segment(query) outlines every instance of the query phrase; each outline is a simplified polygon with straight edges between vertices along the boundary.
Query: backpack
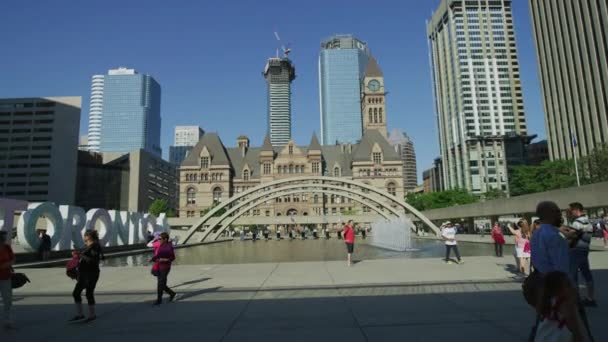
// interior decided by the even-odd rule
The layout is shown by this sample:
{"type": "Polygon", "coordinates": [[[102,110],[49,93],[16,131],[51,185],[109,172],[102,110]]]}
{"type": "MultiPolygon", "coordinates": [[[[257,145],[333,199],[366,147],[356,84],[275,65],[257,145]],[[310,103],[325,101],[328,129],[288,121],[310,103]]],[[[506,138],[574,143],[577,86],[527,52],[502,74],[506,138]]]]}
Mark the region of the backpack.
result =
{"type": "Polygon", "coordinates": [[[66,275],[70,278],[75,280],[78,278],[79,272],[78,268],[79,262],[79,258],[73,258],[67,262],[66,265],[66,275]]]}

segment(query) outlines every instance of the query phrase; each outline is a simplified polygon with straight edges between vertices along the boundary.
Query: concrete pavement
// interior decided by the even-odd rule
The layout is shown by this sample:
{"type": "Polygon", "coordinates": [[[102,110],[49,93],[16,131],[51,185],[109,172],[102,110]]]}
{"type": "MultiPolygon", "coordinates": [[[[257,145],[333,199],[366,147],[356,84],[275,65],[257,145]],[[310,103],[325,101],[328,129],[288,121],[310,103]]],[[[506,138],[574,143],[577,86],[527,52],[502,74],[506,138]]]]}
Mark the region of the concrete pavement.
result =
{"type": "MultiPolygon", "coordinates": [[[[64,275],[64,269],[23,269],[33,282],[15,293],[15,310],[19,330],[9,333],[0,331],[0,341],[132,341],[138,339],[149,341],[166,341],[173,338],[179,341],[334,341],[342,339],[350,341],[388,341],[412,339],[424,341],[524,341],[534,318],[533,312],[522,299],[520,284],[512,279],[512,258],[469,257],[464,265],[446,265],[438,259],[391,259],[362,261],[349,268],[342,262],[259,263],[255,264],[175,266],[170,275],[170,285],[181,295],[176,302],[152,308],[156,280],[149,273],[149,267],[103,267],[98,289],[98,320],[89,324],[68,325],[65,321],[74,314],[71,293],[74,283],[64,275]]],[[[600,328],[608,315],[608,294],[599,292],[600,308],[588,310],[596,341],[607,341],[608,335],[600,328]]],[[[593,252],[591,258],[598,290],[603,289],[608,281],[608,252],[593,252]]]]}

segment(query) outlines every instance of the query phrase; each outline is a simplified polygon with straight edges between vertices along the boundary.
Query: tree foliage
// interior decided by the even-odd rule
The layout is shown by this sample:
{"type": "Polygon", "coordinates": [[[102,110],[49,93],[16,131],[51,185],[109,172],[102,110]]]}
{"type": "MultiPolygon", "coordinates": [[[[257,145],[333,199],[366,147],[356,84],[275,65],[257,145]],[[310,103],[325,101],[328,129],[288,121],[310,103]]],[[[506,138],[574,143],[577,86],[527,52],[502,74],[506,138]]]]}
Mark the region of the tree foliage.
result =
{"type": "Polygon", "coordinates": [[[454,189],[446,191],[427,193],[409,193],[404,200],[415,208],[422,211],[424,210],[441,208],[478,202],[479,198],[463,189],[454,189]]]}
{"type": "Polygon", "coordinates": [[[555,161],[544,161],[540,166],[517,166],[509,169],[509,175],[510,195],[514,196],[551,190],[574,186],[576,185],[576,177],[574,167],[574,162],[570,160],[557,160],[555,161]]]}
{"type": "Polygon", "coordinates": [[[581,181],[586,184],[608,181],[608,172],[605,171],[608,166],[608,144],[604,144],[597,147],[581,160],[579,167],[579,171],[581,171],[581,175],[583,178],[581,181]]]}
{"type": "Polygon", "coordinates": [[[486,200],[492,200],[506,197],[506,193],[503,191],[499,189],[495,188],[492,188],[483,194],[483,198],[486,200]]]}
{"type": "Polygon", "coordinates": [[[166,217],[176,217],[174,209],[170,208],[167,201],[163,199],[155,199],[150,205],[148,211],[151,215],[152,214],[157,217],[162,213],[166,213],[166,217]]]}
{"type": "MultiPolygon", "coordinates": [[[[202,210],[202,214],[201,217],[205,215],[214,208],[219,205],[219,203],[218,201],[214,201],[211,207],[207,208],[202,210]]],[[[216,212],[213,216],[214,217],[219,217],[225,213],[227,211],[226,208],[222,208],[216,212]]]]}

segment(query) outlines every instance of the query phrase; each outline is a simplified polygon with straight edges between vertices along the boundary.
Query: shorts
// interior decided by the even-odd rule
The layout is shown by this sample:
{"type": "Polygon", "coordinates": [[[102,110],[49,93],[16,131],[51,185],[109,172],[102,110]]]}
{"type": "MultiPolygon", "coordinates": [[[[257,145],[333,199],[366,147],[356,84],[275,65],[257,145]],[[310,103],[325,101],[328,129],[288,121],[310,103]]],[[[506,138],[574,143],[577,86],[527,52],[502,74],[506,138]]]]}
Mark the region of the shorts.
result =
{"type": "Polygon", "coordinates": [[[346,243],[347,251],[350,254],[352,254],[354,250],[354,243],[346,243]]]}
{"type": "Polygon", "coordinates": [[[521,258],[524,257],[524,248],[522,247],[515,247],[515,254],[517,258],[521,258]]]}

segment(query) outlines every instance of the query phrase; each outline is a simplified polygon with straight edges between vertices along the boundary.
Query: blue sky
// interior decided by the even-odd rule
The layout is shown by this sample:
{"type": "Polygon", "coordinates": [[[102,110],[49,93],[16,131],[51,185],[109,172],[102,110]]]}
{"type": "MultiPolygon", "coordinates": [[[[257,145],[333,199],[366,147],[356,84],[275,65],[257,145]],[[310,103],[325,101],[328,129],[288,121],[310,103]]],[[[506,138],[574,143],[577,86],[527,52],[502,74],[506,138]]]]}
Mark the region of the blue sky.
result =
{"type": "MultiPolygon", "coordinates": [[[[377,1],[349,0],[252,1],[246,0],[200,1],[133,0],[77,1],[58,0],[50,1],[1,1],[0,40],[4,43],[0,53],[0,97],[61,96],[83,96],[81,134],[86,134],[91,76],[119,66],[126,66],[154,76],[162,88],[162,145],[166,157],[175,125],[199,125],[209,132],[219,132],[225,145],[234,146],[238,135],[247,134],[254,145],[261,145],[266,129],[266,86],[261,73],[267,58],[274,55],[277,45],[273,33],[276,27],[284,41],[291,43],[297,76],[292,88],[293,138],[300,144],[307,144],[313,131],[319,132],[318,65],[319,44],[322,39],[335,33],[352,33],[367,42],[384,71],[387,90],[387,117],[389,129],[398,127],[407,132],[415,142],[419,174],[439,155],[437,131],[433,103],[425,23],[440,0],[377,1]]],[[[526,110],[530,133],[545,137],[544,122],[532,32],[527,0],[513,0],[513,8],[526,110]]]]}

